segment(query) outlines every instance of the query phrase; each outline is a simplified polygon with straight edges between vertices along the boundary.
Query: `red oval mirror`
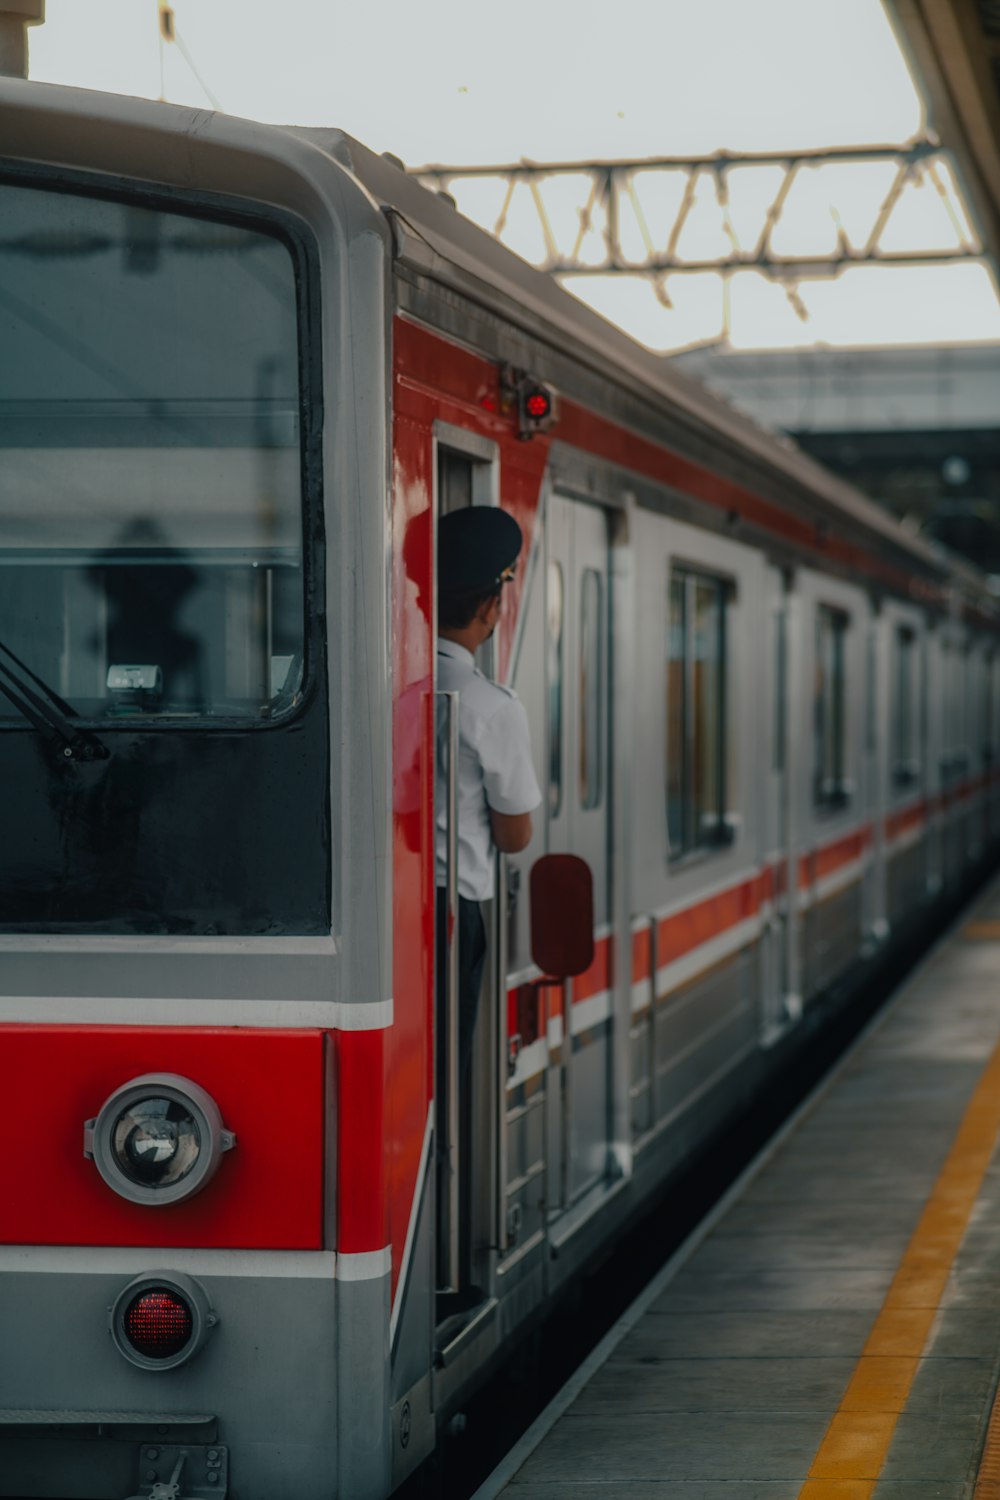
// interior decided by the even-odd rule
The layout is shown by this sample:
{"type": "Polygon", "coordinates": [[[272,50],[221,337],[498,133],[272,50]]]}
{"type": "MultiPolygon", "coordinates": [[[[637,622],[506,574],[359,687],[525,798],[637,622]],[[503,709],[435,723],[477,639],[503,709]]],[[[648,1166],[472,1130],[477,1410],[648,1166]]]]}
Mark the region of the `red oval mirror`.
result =
{"type": "Polygon", "coordinates": [[[593,882],[590,868],[583,859],[571,854],[549,854],[537,860],[530,872],[530,893],[532,956],[534,962],[545,976],[561,979],[578,975],[590,968],[594,958],[593,919],[593,882]]]}

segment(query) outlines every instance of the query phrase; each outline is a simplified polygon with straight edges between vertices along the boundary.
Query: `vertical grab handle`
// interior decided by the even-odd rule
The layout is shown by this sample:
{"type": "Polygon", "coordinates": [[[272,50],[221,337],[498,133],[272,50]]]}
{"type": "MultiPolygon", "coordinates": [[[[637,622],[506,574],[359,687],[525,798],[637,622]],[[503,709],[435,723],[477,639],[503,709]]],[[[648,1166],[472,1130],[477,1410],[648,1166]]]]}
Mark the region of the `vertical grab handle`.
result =
{"type": "Polygon", "coordinates": [[[497,997],[495,1030],[496,1090],[495,1129],[495,1243],[502,1259],[508,1248],[507,1192],[508,1178],[507,1102],[509,1079],[509,1049],[507,993],[508,949],[507,894],[509,890],[509,874],[506,856],[498,851],[496,858],[497,920],[494,927],[496,937],[495,992],[497,997]]]}
{"type": "Polygon", "coordinates": [[[439,726],[443,717],[443,735],[439,728],[438,744],[443,747],[445,789],[446,853],[445,1014],[437,1019],[445,1028],[444,1047],[436,1050],[444,1058],[445,1078],[437,1080],[438,1106],[438,1128],[442,1138],[439,1153],[447,1180],[439,1185],[445,1199],[438,1220],[441,1230],[438,1259],[439,1290],[455,1292],[460,1288],[459,1248],[460,1125],[459,1114],[458,815],[459,695],[456,691],[435,694],[439,705],[439,726]]]}

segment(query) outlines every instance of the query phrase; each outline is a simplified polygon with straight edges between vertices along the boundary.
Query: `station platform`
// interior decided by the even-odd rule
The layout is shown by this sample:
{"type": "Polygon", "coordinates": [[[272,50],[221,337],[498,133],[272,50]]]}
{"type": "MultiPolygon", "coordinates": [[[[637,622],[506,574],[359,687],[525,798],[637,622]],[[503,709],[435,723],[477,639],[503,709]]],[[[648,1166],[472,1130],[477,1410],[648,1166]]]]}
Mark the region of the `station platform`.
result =
{"type": "Polygon", "coordinates": [[[1000,884],[994,881],[917,969],[843,1060],[642,1294],[475,1497],[480,1500],[781,1500],[1000,1500],[1000,1168],[995,1155],[1000,1124],[1000,884]]]}

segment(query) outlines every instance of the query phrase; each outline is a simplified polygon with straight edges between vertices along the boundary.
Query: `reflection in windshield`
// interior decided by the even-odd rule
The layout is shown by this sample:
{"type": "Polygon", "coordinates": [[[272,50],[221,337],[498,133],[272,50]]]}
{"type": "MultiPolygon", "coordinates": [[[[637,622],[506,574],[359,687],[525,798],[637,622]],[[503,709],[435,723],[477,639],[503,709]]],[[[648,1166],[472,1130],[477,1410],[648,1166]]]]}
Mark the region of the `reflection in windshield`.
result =
{"type": "Polygon", "coordinates": [[[125,527],[114,555],[122,560],[89,568],[88,577],[106,607],[107,686],[112,707],[124,712],[187,706],[190,712],[203,713],[206,708],[202,665],[203,647],[197,635],[183,628],[178,617],[186,599],[202,586],[198,573],[180,549],[165,547],[163,531],[153,520],[138,518],[125,527]]]}
{"type": "MultiPolygon", "coordinates": [[[[282,241],[251,229],[110,201],[6,184],[0,225],[0,637],[84,719],[261,720],[288,709],[302,675],[304,625],[296,289],[291,257],[282,241]]],[[[19,721],[16,709],[0,700],[0,728],[19,721]]]]}

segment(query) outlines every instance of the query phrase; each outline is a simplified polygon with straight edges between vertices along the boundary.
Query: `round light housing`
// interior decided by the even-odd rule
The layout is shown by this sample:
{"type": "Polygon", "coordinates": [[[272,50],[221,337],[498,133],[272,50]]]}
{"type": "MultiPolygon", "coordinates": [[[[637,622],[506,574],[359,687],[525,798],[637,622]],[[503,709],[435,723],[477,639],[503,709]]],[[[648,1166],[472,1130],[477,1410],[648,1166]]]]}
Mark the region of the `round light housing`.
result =
{"type": "Polygon", "coordinates": [[[221,1113],[209,1093],[187,1078],[166,1073],[142,1075],[121,1087],[107,1099],[96,1119],[85,1122],[84,1153],[93,1159],[103,1179],[119,1195],[133,1202],[156,1206],[182,1201],[202,1189],[218,1169],[223,1153],[235,1146],[235,1136],[224,1128],[221,1113]]]}
{"type": "Polygon", "coordinates": [[[124,1357],[139,1368],[154,1370],[170,1369],[188,1361],[200,1350],[217,1320],[205,1289],[191,1278],[175,1272],[153,1272],[132,1281],[122,1289],[110,1310],[110,1331],[117,1348],[124,1357]]]}
{"type": "Polygon", "coordinates": [[[167,1287],[151,1287],[138,1292],[124,1308],[122,1320],[124,1334],[132,1348],[144,1356],[159,1361],[171,1358],[182,1351],[190,1341],[193,1327],[191,1308],[177,1293],[167,1287]]]}
{"type": "Polygon", "coordinates": [[[528,439],[537,433],[547,432],[555,426],[558,418],[558,399],[553,387],[544,382],[523,375],[518,386],[518,403],[519,425],[518,434],[521,439],[528,439]]]}

